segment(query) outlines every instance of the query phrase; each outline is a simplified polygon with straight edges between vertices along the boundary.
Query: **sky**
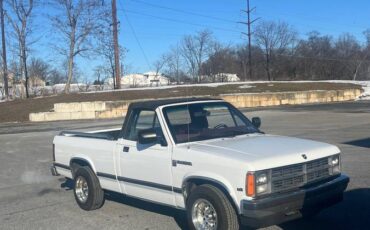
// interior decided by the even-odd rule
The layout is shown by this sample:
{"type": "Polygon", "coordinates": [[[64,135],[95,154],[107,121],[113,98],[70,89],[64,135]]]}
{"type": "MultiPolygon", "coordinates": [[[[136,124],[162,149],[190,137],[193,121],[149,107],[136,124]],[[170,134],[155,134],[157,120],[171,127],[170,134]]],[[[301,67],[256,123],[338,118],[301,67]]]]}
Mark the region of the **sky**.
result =
{"type": "MultiPolygon", "coordinates": [[[[198,31],[205,29],[211,30],[215,38],[225,44],[246,44],[246,37],[241,33],[246,31],[246,26],[237,22],[246,21],[246,14],[241,11],[246,9],[246,0],[117,0],[118,16],[120,23],[119,43],[129,50],[125,60],[130,72],[145,72],[153,69],[153,64],[160,56],[178,43],[184,35],[194,34],[198,31]]],[[[256,7],[251,19],[282,21],[286,22],[295,28],[301,37],[305,37],[308,32],[315,30],[323,34],[332,35],[334,38],[345,32],[353,34],[359,41],[364,42],[362,32],[370,27],[370,1],[366,0],[283,0],[250,0],[251,7],[256,7]]],[[[34,45],[35,54],[39,56],[52,56],[50,48],[50,36],[41,34],[40,43],[34,45]]],[[[80,58],[77,62],[80,69],[92,76],[93,70],[100,60],[89,60],[80,58]]],[[[53,29],[49,27],[49,33],[54,33],[53,29]]],[[[38,12],[45,13],[42,8],[38,12]]]]}

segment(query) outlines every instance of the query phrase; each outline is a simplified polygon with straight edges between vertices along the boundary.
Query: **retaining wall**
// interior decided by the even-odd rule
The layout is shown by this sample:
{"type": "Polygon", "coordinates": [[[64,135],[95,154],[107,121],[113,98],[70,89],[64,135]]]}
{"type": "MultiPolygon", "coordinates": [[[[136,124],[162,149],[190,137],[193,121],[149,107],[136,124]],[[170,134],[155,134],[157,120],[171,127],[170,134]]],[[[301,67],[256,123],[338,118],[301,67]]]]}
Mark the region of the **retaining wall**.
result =
{"type": "MultiPolygon", "coordinates": [[[[349,101],[354,100],[361,95],[361,90],[357,89],[349,89],[345,90],[315,91],[288,92],[266,93],[254,93],[238,94],[222,95],[219,97],[239,108],[267,106],[288,105],[314,103],[321,103],[345,101],[349,101]]],[[[126,114],[130,101],[97,101],[93,102],[58,103],[54,105],[54,110],[51,112],[31,113],[29,116],[30,121],[38,122],[45,121],[70,120],[89,119],[97,119],[122,117],[126,114]]]]}

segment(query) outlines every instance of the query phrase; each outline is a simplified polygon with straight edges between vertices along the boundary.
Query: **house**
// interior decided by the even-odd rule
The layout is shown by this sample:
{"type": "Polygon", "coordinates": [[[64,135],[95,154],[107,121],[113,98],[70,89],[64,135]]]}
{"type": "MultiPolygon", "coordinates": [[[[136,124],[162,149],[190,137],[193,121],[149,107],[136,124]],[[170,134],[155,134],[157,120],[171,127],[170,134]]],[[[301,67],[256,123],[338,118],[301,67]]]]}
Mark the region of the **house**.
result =
{"type": "Polygon", "coordinates": [[[169,78],[168,78],[162,75],[164,74],[153,72],[149,72],[142,74],[147,77],[147,81],[149,82],[150,86],[156,85],[154,86],[164,85],[168,85],[170,82],[169,78]]]}
{"type": "Polygon", "coordinates": [[[30,88],[41,87],[45,87],[46,85],[45,79],[44,81],[42,78],[41,78],[37,76],[33,76],[29,77],[29,86],[30,88]]]}
{"type": "Polygon", "coordinates": [[[240,78],[236,75],[238,74],[226,73],[216,73],[218,74],[210,75],[202,75],[201,78],[202,82],[236,82],[240,81],[240,78]]]}
{"type": "Polygon", "coordinates": [[[236,82],[240,81],[240,78],[236,75],[238,74],[224,73],[219,73],[215,75],[216,81],[219,82],[236,82]]]}
{"type": "MultiPolygon", "coordinates": [[[[168,85],[170,82],[169,78],[168,78],[162,75],[164,74],[153,72],[145,72],[147,73],[139,74],[130,74],[126,75],[121,78],[121,85],[123,88],[128,87],[146,87],[159,86],[168,85]]],[[[113,79],[111,78],[107,81],[108,85],[113,85],[113,79]]]]}
{"type": "Polygon", "coordinates": [[[148,86],[147,77],[141,74],[129,74],[124,76],[121,79],[121,85],[129,87],[132,86],[130,87],[148,86]]]}

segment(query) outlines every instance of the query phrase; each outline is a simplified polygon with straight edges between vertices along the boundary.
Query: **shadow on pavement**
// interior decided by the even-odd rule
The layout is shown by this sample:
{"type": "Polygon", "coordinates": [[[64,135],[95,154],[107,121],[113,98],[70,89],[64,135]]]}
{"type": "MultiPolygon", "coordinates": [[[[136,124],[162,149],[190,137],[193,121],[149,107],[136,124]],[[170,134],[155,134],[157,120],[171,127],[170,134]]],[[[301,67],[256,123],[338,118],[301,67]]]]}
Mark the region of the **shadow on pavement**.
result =
{"type": "MultiPolygon", "coordinates": [[[[181,229],[188,229],[187,224],[185,211],[180,210],[170,207],[141,200],[125,196],[121,194],[115,192],[109,191],[105,191],[105,199],[116,202],[137,208],[152,212],[158,213],[164,215],[173,217],[177,224],[181,229]]],[[[61,188],[65,189],[66,191],[73,190],[74,186],[73,180],[63,178],[61,181],[61,188]]]]}
{"type": "Polygon", "coordinates": [[[59,181],[64,183],[61,183],[61,188],[64,188],[66,191],[73,190],[74,186],[74,184],[73,180],[67,179],[68,178],[64,178],[59,181]]]}
{"type": "MultiPolygon", "coordinates": [[[[324,210],[316,216],[310,219],[301,219],[289,222],[279,225],[280,228],[286,230],[294,230],[298,229],[302,230],[323,229],[327,230],[336,229],[369,229],[370,223],[370,189],[356,189],[345,192],[343,202],[324,210]]],[[[112,201],[119,202],[123,204],[142,209],[147,211],[154,212],[173,217],[176,222],[181,229],[187,229],[186,213],[183,211],[177,210],[173,208],[152,203],[120,195],[120,194],[108,192],[106,196],[107,199],[112,201]]],[[[244,227],[243,227],[240,229],[249,229],[244,227]]]]}
{"type": "Polygon", "coordinates": [[[370,223],[370,189],[366,188],[362,188],[360,189],[356,189],[345,192],[343,202],[324,210],[318,215],[309,220],[301,219],[283,224],[282,223],[279,227],[285,230],[291,230],[298,229],[302,230],[309,229],[337,229],[369,229],[370,223]]]}
{"type": "Polygon", "coordinates": [[[158,213],[164,215],[173,217],[177,224],[181,229],[188,229],[187,224],[185,211],[180,210],[169,207],[163,205],[157,204],[125,196],[124,195],[113,192],[106,192],[106,199],[116,202],[117,202],[134,207],[142,209],[148,211],[158,213]]]}
{"type": "Polygon", "coordinates": [[[348,142],[342,143],[344,144],[356,146],[360,147],[369,148],[370,148],[370,138],[366,138],[362,139],[354,140],[348,142]]]}
{"type": "MultiPolygon", "coordinates": [[[[338,230],[345,229],[369,229],[370,223],[370,187],[350,190],[345,192],[343,201],[323,211],[317,215],[309,219],[301,219],[281,224],[278,227],[285,230],[310,230],[314,229],[316,230],[320,229],[329,230],[334,229],[338,230]]],[[[152,212],[158,213],[164,215],[173,217],[177,224],[182,229],[188,229],[185,211],[179,210],[169,207],[129,197],[113,192],[106,192],[106,199],[112,201],[121,203],[130,206],[152,212]]],[[[61,187],[67,190],[73,189],[73,181],[67,180],[61,184],[61,187]]],[[[248,228],[242,227],[241,229],[250,229],[248,228]]]]}

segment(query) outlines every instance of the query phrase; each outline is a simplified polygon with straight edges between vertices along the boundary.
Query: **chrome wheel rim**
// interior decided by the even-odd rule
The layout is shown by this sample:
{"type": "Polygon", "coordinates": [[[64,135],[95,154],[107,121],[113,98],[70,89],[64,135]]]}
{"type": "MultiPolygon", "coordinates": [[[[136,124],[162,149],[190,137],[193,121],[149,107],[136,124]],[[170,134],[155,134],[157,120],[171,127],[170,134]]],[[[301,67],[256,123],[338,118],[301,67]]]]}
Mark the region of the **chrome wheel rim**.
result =
{"type": "Polygon", "coordinates": [[[211,203],[204,199],[199,199],[194,202],[194,203],[192,207],[191,216],[192,214],[192,221],[196,230],[213,230],[217,229],[217,214],[215,209],[211,203]]]}
{"type": "Polygon", "coordinates": [[[89,191],[86,179],[83,177],[79,176],[78,178],[77,176],[75,187],[75,193],[77,198],[81,203],[85,203],[87,200],[88,199],[88,195],[89,191]]]}

